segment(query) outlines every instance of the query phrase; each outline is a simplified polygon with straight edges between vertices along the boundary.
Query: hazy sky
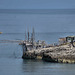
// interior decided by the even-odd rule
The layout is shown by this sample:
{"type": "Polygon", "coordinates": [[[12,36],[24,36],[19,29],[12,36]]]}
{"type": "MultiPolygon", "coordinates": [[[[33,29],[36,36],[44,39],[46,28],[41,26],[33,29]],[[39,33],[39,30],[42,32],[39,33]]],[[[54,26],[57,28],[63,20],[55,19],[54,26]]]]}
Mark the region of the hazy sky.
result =
{"type": "Polygon", "coordinates": [[[68,9],[66,8],[70,9],[74,9],[75,7],[75,0],[0,0],[0,9],[68,9]]]}

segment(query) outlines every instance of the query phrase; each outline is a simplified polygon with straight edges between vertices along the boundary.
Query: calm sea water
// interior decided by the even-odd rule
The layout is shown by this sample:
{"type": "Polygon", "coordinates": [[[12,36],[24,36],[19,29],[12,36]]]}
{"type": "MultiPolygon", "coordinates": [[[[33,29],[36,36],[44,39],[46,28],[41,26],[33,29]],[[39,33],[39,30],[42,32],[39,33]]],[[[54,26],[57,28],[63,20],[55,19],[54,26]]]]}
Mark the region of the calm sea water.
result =
{"type": "MultiPolygon", "coordinates": [[[[32,27],[34,27],[36,32],[36,36],[35,34],[36,40],[45,40],[47,44],[48,43],[50,44],[58,42],[58,38],[63,37],[70,35],[75,35],[75,14],[52,14],[54,15],[48,14],[32,14],[16,13],[0,13],[0,31],[4,32],[2,33],[4,34],[0,34],[0,40],[24,40],[25,38],[25,34],[24,34],[28,27],[29,27],[29,31],[31,32],[32,27]]],[[[45,62],[41,60],[24,60],[20,57],[22,57],[22,47],[16,43],[0,43],[0,75],[75,75],[75,64],[63,64],[55,63],[45,62]]]]}

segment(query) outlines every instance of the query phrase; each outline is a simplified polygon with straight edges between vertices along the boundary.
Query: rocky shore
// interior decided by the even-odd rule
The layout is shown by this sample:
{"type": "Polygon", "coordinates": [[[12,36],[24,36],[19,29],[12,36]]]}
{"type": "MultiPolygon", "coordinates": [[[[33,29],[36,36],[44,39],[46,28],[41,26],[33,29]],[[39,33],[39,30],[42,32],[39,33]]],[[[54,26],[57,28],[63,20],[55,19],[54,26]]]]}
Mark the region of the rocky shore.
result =
{"type": "Polygon", "coordinates": [[[25,52],[22,57],[24,59],[41,59],[45,61],[51,62],[64,63],[75,63],[75,49],[71,44],[71,46],[68,44],[64,45],[58,46],[46,48],[42,48],[34,50],[30,50],[25,52]]]}

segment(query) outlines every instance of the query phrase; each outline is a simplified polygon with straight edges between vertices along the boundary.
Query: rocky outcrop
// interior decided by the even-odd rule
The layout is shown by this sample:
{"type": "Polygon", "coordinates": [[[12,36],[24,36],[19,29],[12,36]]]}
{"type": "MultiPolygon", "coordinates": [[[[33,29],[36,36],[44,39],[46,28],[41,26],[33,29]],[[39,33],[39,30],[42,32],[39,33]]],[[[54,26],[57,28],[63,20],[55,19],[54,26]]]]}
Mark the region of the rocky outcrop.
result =
{"type": "Polygon", "coordinates": [[[33,58],[34,59],[38,59],[38,57],[42,57],[40,58],[46,61],[53,62],[69,63],[75,63],[75,48],[71,46],[67,45],[61,45],[63,46],[60,46],[56,47],[58,46],[54,47],[45,48],[34,50],[33,50],[25,52],[25,55],[24,53],[23,58],[27,58],[32,59],[33,58]]]}

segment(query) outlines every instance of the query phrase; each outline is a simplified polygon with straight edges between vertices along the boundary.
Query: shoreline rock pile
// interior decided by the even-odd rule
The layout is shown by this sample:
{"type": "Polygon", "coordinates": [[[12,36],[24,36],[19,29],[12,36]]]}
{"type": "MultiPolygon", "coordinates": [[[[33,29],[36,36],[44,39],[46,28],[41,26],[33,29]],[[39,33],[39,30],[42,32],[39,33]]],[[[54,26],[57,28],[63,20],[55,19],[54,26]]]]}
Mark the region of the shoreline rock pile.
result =
{"type": "Polygon", "coordinates": [[[63,45],[54,47],[45,48],[41,48],[36,50],[31,50],[30,52],[30,50],[25,52],[23,56],[21,57],[24,59],[42,59],[46,61],[52,62],[65,63],[75,63],[75,48],[71,46],[70,47],[67,43],[67,45],[63,45]]]}

